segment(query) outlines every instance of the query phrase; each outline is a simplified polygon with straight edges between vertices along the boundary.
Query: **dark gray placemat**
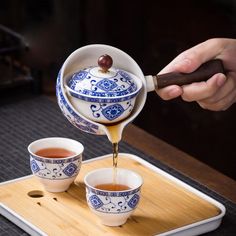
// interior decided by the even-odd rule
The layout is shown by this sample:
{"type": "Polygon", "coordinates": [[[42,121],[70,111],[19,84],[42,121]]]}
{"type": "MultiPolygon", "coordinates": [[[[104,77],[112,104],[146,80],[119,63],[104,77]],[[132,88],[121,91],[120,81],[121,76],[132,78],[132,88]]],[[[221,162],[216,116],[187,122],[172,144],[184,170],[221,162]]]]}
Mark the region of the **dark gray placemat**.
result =
{"type": "MultiPolygon", "coordinates": [[[[38,96],[16,101],[12,103],[0,106],[0,182],[31,174],[29,163],[29,156],[27,152],[27,147],[30,142],[40,138],[52,136],[58,136],[72,138],[78,140],[85,146],[84,159],[89,159],[94,157],[111,153],[111,145],[105,136],[97,136],[84,133],[78,130],[67,121],[60,111],[56,103],[43,96],[38,96]]],[[[223,219],[222,225],[215,231],[205,234],[206,235],[232,236],[236,235],[236,205],[228,200],[202,185],[187,177],[127,144],[121,141],[120,148],[120,152],[128,152],[139,156],[174,176],[215,199],[225,205],[227,212],[223,219]]],[[[29,235],[0,215],[0,236],[29,235]]]]}

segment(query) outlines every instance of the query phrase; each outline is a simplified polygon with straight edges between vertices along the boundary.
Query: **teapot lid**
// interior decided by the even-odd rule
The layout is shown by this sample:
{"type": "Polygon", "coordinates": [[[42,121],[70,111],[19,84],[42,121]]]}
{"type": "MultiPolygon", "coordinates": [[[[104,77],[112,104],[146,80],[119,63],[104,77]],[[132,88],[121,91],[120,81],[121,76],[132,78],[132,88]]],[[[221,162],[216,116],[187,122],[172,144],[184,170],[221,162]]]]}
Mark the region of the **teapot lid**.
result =
{"type": "Polygon", "coordinates": [[[138,91],[141,88],[137,84],[134,79],[135,76],[132,74],[123,70],[112,67],[113,62],[111,57],[105,54],[98,58],[98,66],[94,66],[87,68],[81,70],[73,74],[67,81],[67,85],[69,88],[71,90],[80,97],[107,98],[124,97],[122,96],[130,95],[138,91]]]}

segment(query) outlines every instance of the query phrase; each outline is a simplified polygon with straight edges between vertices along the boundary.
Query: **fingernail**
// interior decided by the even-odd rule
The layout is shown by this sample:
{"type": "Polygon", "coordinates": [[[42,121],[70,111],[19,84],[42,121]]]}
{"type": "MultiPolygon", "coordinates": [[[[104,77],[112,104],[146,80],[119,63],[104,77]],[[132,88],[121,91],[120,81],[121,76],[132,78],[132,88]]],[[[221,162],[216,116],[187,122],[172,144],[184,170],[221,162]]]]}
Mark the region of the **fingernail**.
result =
{"type": "Polygon", "coordinates": [[[226,79],[226,77],[225,76],[221,76],[217,79],[217,83],[218,87],[220,87],[225,83],[226,79]]]}
{"type": "Polygon", "coordinates": [[[168,94],[171,98],[174,97],[172,98],[177,97],[181,95],[181,93],[180,89],[176,88],[172,89],[168,92],[168,94]]]}

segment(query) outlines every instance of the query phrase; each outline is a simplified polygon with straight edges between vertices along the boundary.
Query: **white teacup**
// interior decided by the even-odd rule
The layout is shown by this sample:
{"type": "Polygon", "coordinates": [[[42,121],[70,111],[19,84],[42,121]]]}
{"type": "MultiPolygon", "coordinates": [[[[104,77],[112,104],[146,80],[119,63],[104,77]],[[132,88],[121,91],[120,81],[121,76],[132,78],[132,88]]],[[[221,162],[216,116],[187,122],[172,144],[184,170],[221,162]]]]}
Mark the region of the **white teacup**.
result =
{"type": "Polygon", "coordinates": [[[84,148],[82,144],[78,141],[66,138],[58,137],[50,137],[37,140],[33,142],[28,146],[28,150],[30,154],[30,164],[32,172],[40,181],[43,185],[45,189],[50,192],[61,192],[66,191],[73,182],[79,173],[82,161],[82,155],[84,148]],[[68,153],[61,153],[63,151],[58,149],[63,149],[68,153]],[[45,153],[49,151],[50,153],[45,153]],[[41,153],[39,152],[41,149],[41,153]]]}
{"type": "Polygon", "coordinates": [[[135,172],[127,169],[117,168],[116,183],[130,187],[128,190],[121,190],[117,191],[105,190],[97,188],[96,186],[102,184],[109,184],[113,182],[113,168],[103,168],[101,169],[97,169],[88,173],[84,178],[84,180],[86,187],[86,194],[87,202],[90,208],[100,219],[102,224],[109,226],[118,226],[124,224],[127,220],[129,216],[133,213],[139,202],[140,198],[140,192],[143,181],[141,176],[135,172]]]}

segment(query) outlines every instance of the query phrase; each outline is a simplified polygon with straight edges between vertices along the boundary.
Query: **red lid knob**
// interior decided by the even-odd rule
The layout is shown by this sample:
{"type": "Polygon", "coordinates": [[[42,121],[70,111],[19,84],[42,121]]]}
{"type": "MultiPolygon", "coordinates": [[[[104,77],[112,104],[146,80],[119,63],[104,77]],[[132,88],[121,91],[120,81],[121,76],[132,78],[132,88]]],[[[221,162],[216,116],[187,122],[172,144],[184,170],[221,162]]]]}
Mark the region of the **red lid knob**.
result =
{"type": "Polygon", "coordinates": [[[105,73],[109,70],[109,67],[110,69],[113,63],[113,61],[111,57],[112,56],[110,56],[106,54],[103,54],[105,55],[100,56],[98,60],[98,65],[101,69],[102,72],[105,73]]]}

